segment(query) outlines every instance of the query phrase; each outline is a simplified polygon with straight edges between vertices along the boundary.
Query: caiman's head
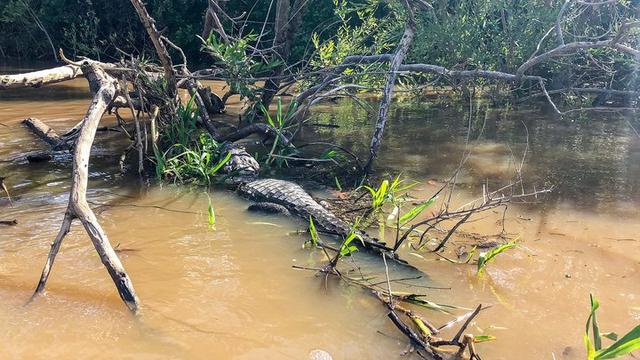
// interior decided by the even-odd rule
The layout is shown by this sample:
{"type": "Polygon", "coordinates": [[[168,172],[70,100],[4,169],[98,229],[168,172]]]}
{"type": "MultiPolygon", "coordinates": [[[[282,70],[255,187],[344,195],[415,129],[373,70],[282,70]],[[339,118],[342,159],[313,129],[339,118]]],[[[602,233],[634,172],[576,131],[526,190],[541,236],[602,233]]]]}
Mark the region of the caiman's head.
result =
{"type": "Polygon", "coordinates": [[[223,146],[222,151],[223,154],[230,153],[231,155],[229,159],[220,171],[228,176],[224,183],[231,185],[238,186],[256,179],[260,169],[259,163],[243,148],[232,143],[228,143],[223,146]]]}

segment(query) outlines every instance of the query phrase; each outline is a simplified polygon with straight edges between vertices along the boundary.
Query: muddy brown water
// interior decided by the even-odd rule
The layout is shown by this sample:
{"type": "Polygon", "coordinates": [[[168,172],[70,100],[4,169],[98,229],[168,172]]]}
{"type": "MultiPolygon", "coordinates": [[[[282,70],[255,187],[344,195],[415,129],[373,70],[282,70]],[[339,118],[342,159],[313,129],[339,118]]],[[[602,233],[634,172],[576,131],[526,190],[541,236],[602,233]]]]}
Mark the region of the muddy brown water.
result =
{"type": "MultiPolygon", "coordinates": [[[[26,307],[50,245],[60,225],[67,199],[70,164],[63,158],[46,164],[0,163],[0,170],[15,201],[11,207],[4,196],[0,198],[0,219],[17,219],[19,225],[0,229],[0,358],[107,358],[174,359],[178,358],[305,359],[315,349],[327,350],[335,359],[399,358],[407,343],[387,318],[383,307],[365,291],[315,277],[312,272],[292,269],[292,265],[317,266],[323,259],[323,253],[301,249],[305,237],[292,233],[305,225],[295,219],[247,213],[247,202],[230,192],[166,186],[141,187],[135,177],[117,175],[117,159],[125,144],[118,133],[98,133],[90,173],[89,198],[114,247],[119,243],[120,255],[142,302],[142,316],[134,318],[127,313],[82,228],[74,225],[57,258],[45,295],[26,307]],[[215,230],[208,227],[206,211],[209,195],[216,208],[217,222],[215,230]]],[[[462,204],[477,196],[480,183],[498,184],[511,176],[516,158],[523,152],[525,140],[523,124],[527,124],[530,145],[524,173],[529,187],[557,186],[555,192],[534,205],[513,205],[504,220],[511,237],[520,236],[520,247],[499,257],[483,277],[477,277],[473,265],[453,265],[428,254],[403,249],[403,255],[427,274],[427,278],[395,285],[428,295],[429,300],[471,308],[480,303],[493,306],[482,313],[469,329],[471,333],[496,335],[497,341],[477,346],[485,359],[584,359],[582,339],[590,291],[601,300],[600,328],[621,333],[640,323],[640,271],[639,172],[640,142],[625,119],[612,117],[570,120],[557,120],[535,109],[476,114],[475,131],[484,128],[481,140],[470,143],[471,152],[454,202],[462,204]],[[427,285],[451,289],[438,290],[421,287],[427,285]]],[[[415,196],[428,196],[455,167],[464,148],[467,120],[462,107],[428,103],[395,107],[378,171],[391,174],[399,172],[422,183],[414,189],[415,196]]],[[[7,160],[44,146],[18,122],[27,116],[38,117],[60,131],[71,126],[82,117],[88,103],[84,79],[44,88],[0,93],[0,159],[7,160]]],[[[337,129],[322,128],[314,133],[362,152],[371,128],[370,117],[350,105],[319,107],[314,114],[317,122],[343,124],[337,129]]],[[[488,234],[499,233],[502,213],[491,211],[465,226],[464,231],[488,234]]],[[[366,272],[380,277],[383,270],[375,259],[362,255],[356,258],[366,272]]],[[[445,323],[451,316],[418,309],[435,323],[445,323]]],[[[468,245],[469,240],[458,236],[450,248],[468,245]]],[[[102,123],[113,124],[113,117],[106,116],[102,123]]],[[[391,277],[407,275],[400,268],[391,277]]]]}

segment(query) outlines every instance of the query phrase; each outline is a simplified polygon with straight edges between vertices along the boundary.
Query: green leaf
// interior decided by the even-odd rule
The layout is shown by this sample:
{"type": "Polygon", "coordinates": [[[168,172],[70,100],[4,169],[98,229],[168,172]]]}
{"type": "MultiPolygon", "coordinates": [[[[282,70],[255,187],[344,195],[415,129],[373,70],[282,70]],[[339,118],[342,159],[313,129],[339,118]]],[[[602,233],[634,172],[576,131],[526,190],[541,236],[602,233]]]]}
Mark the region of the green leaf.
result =
{"type": "Polygon", "coordinates": [[[611,359],[623,356],[632,352],[632,351],[640,349],[640,325],[638,325],[628,333],[621,338],[613,344],[606,348],[596,352],[595,357],[596,360],[603,359],[611,359]]]}
{"type": "Polygon", "coordinates": [[[597,320],[596,311],[599,307],[599,303],[597,299],[590,293],[591,313],[591,321],[594,341],[594,345],[596,352],[602,348],[602,344],[599,327],[597,320]]]}
{"type": "Polygon", "coordinates": [[[334,180],[335,180],[336,187],[338,190],[339,191],[343,191],[342,187],[339,181],[338,177],[334,176],[334,180]]]}
{"type": "Polygon", "coordinates": [[[228,152],[224,158],[217,163],[214,167],[209,170],[209,174],[212,175],[218,172],[230,159],[232,155],[231,152],[228,152]]]}
{"type": "Polygon", "coordinates": [[[379,188],[376,193],[375,202],[375,203],[378,207],[383,205],[387,192],[389,186],[389,182],[388,180],[384,180],[381,184],[379,188]]]}
{"type": "Polygon", "coordinates": [[[314,247],[317,247],[319,238],[316,228],[313,221],[312,217],[310,215],[309,220],[309,230],[311,237],[311,242],[314,247]]]}
{"type": "Polygon", "coordinates": [[[475,338],[473,339],[474,343],[479,343],[483,342],[496,340],[496,337],[491,335],[478,335],[473,337],[475,338]]]}
{"type": "Polygon", "coordinates": [[[587,350],[587,360],[594,360],[595,358],[595,350],[593,345],[587,333],[583,337],[584,342],[587,350]]]}
{"type": "Polygon", "coordinates": [[[488,251],[480,254],[478,259],[477,270],[478,273],[481,273],[490,261],[492,261],[496,256],[505,251],[511,248],[516,246],[516,240],[502,245],[488,251]]]}
{"type": "Polygon", "coordinates": [[[588,344],[585,340],[585,344],[587,347],[587,351],[589,355],[590,353],[591,347],[594,352],[601,349],[601,340],[600,335],[599,328],[597,323],[596,312],[599,307],[599,303],[597,299],[590,293],[590,313],[585,326],[585,335],[586,339],[589,339],[590,328],[594,329],[593,330],[593,335],[594,339],[593,343],[589,340],[588,344]]]}
{"type": "Polygon", "coordinates": [[[341,248],[340,253],[341,256],[346,256],[351,254],[354,252],[358,251],[358,249],[356,246],[352,245],[350,246],[345,246],[341,248]]]}
{"type": "MultiPolygon", "coordinates": [[[[452,313],[447,309],[460,309],[459,307],[452,305],[436,303],[422,298],[424,295],[411,294],[403,299],[405,301],[428,309],[437,311],[448,314],[452,313]]],[[[394,295],[398,295],[400,293],[394,292],[394,295]]]]}
{"type": "Polygon", "coordinates": [[[213,229],[215,229],[216,220],[215,213],[210,196],[208,200],[209,201],[208,206],[208,222],[209,226],[213,229]]]}
{"type": "Polygon", "coordinates": [[[404,214],[400,217],[400,222],[401,226],[411,221],[421,214],[424,210],[435,202],[435,198],[426,201],[416,206],[409,211],[404,214]]]}

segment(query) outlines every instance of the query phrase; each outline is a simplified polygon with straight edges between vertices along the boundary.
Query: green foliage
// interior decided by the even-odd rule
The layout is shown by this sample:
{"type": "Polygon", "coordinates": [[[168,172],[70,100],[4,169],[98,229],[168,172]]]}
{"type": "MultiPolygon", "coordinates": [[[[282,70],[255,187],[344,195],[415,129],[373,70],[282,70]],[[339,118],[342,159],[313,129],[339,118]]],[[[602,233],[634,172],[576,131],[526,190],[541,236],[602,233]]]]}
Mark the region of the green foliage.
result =
{"type": "MultiPolygon", "coordinates": [[[[311,41],[315,49],[315,54],[311,59],[310,64],[316,68],[321,68],[341,64],[348,55],[361,55],[387,53],[394,49],[397,41],[396,37],[399,24],[403,23],[403,8],[392,2],[388,2],[377,0],[333,0],[334,6],[334,14],[338,19],[340,25],[331,37],[322,42],[319,33],[313,33],[311,41]]],[[[352,76],[348,82],[369,86],[380,86],[384,78],[381,72],[386,65],[377,64],[359,65],[357,67],[363,68],[362,74],[356,74],[353,68],[349,68],[344,71],[345,75],[352,76]]]]}
{"type": "Polygon", "coordinates": [[[290,156],[298,152],[293,144],[284,144],[282,141],[286,127],[292,119],[297,107],[296,102],[291,103],[287,109],[286,114],[284,111],[281,97],[277,97],[277,104],[275,116],[272,116],[262,103],[258,103],[261,110],[266,121],[275,132],[275,134],[271,148],[264,162],[266,166],[272,166],[274,165],[279,168],[288,167],[287,159],[282,156],[290,156]]]}
{"type": "Polygon", "coordinates": [[[276,67],[281,65],[283,62],[275,60],[268,63],[264,63],[259,61],[248,53],[249,44],[257,40],[257,35],[250,33],[237,40],[226,43],[222,41],[212,32],[206,40],[199,37],[202,42],[202,51],[211,56],[215,61],[215,65],[223,70],[222,76],[228,84],[230,93],[239,94],[242,100],[246,99],[255,103],[258,99],[258,95],[255,78],[266,74],[276,67]]]}
{"type": "Polygon", "coordinates": [[[310,242],[313,248],[318,246],[319,239],[319,236],[317,231],[313,220],[311,216],[309,218],[309,232],[311,237],[310,242]]]}
{"type": "Polygon", "coordinates": [[[405,180],[402,181],[399,174],[391,183],[387,179],[383,180],[380,185],[376,188],[366,185],[362,186],[371,194],[371,209],[374,210],[380,209],[385,204],[394,202],[400,194],[415,186],[418,183],[412,183],[407,185],[405,180]]]}
{"type": "Polygon", "coordinates": [[[516,246],[516,239],[506,244],[501,245],[490,250],[489,251],[480,253],[477,264],[477,274],[481,274],[489,263],[495,259],[495,257],[507,250],[512,248],[516,246]]]}
{"type": "Polygon", "coordinates": [[[640,324],[619,339],[617,334],[613,333],[601,333],[597,321],[596,312],[600,305],[597,299],[590,293],[590,313],[585,326],[585,333],[583,337],[587,352],[587,360],[614,359],[626,355],[636,350],[640,349],[640,324]],[[613,344],[603,348],[602,341],[602,336],[615,341],[613,344]],[[589,335],[591,330],[593,342],[589,335]]]}
{"type": "Polygon", "coordinates": [[[371,197],[370,206],[368,213],[363,222],[364,227],[368,227],[377,219],[382,231],[384,226],[383,215],[387,212],[384,207],[388,204],[392,205],[391,211],[388,215],[388,221],[396,225],[398,219],[404,219],[403,225],[420,214],[425,209],[433,202],[428,202],[425,206],[410,210],[408,214],[400,214],[402,205],[407,201],[406,192],[418,183],[411,183],[407,184],[406,180],[402,180],[398,174],[391,183],[386,179],[382,181],[378,187],[374,188],[368,185],[361,186],[368,191],[371,197]]]}
{"type": "Polygon", "coordinates": [[[192,99],[184,106],[179,107],[176,118],[165,127],[162,134],[161,143],[166,150],[162,152],[155,148],[156,174],[159,178],[182,183],[195,183],[203,185],[211,185],[216,174],[229,160],[231,156],[230,152],[223,154],[220,146],[209,134],[198,129],[196,125],[196,114],[197,110],[192,99]]]}
{"type": "MultiPolygon", "coordinates": [[[[51,0],[47,1],[25,0],[2,0],[0,5],[0,47],[7,57],[21,57],[29,60],[38,59],[53,60],[50,47],[42,31],[33,20],[32,16],[27,10],[27,3],[51,37],[55,47],[65,49],[67,56],[88,55],[99,59],[112,60],[114,56],[119,57],[118,49],[135,54],[155,54],[146,33],[130,3],[110,0],[51,0]]],[[[198,59],[199,46],[195,34],[200,34],[206,2],[198,0],[150,0],[145,2],[149,11],[164,34],[181,46],[190,58],[198,59]]]]}
{"type": "Polygon", "coordinates": [[[215,212],[212,202],[210,197],[208,197],[208,207],[207,211],[208,217],[208,224],[210,228],[215,230],[216,221],[215,212]]]}
{"type": "Polygon", "coordinates": [[[489,335],[475,335],[473,341],[475,342],[473,343],[478,343],[496,340],[497,339],[495,336],[489,335]]]}
{"type": "Polygon", "coordinates": [[[342,185],[341,184],[338,178],[339,177],[334,176],[335,183],[336,187],[338,190],[339,191],[343,191],[342,185]]]}
{"type": "Polygon", "coordinates": [[[384,179],[377,189],[375,189],[369,186],[365,185],[364,188],[368,190],[371,196],[371,208],[376,209],[382,207],[386,201],[391,199],[392,194],[389,190],[389,181],[384,179]]]}
{"type": "Polygon", "coordinates": [[[356,230],[352,230],[346,237],[340,247],[339,252],[339,258],[350,255],[355,252],[359,250],[358,249],[355,245],[351,245],[351,244],[354,240],[358,238],[358,236],[355,231],[356,230]]]}
{"type": "Polygon", "coordinates": [[[406,224],[414,219],[418,216],[431,205],[435,202],[436,198],[432,198],[419,204],[404,214],[400,216],[399,222],[401,226],[406,224]]]}

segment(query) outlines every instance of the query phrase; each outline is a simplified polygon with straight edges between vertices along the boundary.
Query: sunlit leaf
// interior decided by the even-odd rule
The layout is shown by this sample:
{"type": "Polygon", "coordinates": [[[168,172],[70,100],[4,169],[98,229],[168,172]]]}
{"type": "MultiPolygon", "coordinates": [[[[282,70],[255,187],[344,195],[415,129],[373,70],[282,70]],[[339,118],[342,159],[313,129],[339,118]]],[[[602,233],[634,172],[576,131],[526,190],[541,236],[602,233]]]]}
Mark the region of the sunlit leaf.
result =
{"type": "Polygon", "coordinates": [[[404,214],[400,217],[400,224],[401,226],[411,221],[421,214],[423,211],[435,202],[435,197],[434,199],[430,199],[416,206],[404,214]]]}
{"type": "Polygon", "coordinates": [[[496,337],[491,335],[476,335],[478,336],[474,336],[473,342],[478,343],[496,340],[496,337]]]}
{"type": "Polygon", "coordinates": [[[319,238],[315,225],[311,216],[309,218],[309,230],[311,238],[311,242],[314,247],[317,247],[319,238]]]}
{"type": "Polygon", "coordinates": [[[215,229],[216,220],[214,208],[210,197],[209,196],[208,203],[208,222],[209,226],[213,229],[215,229]]]}
{"type": "Polygon", "coordinates": [[[623,356],[628,354],[636,350],[640,349],[640,325],[638,325],[628,333],[611,345],[606,348],[600,350],[596,352],[595,357],[596,360],[603,359],[611,359],[623,356]]]}
{"type": "Polygon", "coordinates": [[[481,273],[490,261],[491,261],[498,255],[507,250],[516,246],[516,241],[514,241],[501,245],[486,252],[480,253],[478,260],[477,269],[477,273],[481,273]]]}

